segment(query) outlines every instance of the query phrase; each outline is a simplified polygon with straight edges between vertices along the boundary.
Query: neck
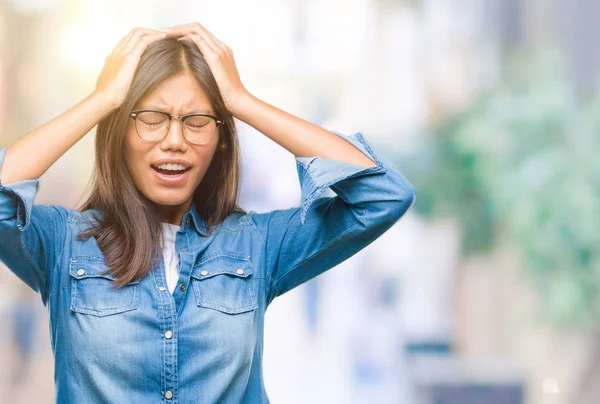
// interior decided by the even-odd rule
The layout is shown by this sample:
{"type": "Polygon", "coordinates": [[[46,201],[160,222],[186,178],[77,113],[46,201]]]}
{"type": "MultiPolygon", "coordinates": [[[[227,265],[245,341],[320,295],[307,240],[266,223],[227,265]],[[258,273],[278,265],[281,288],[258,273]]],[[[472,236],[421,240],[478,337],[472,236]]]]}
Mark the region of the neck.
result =
{"type": "Polygon", "coordinates": [[[189,209],[193,200],[191,198],[182,204],[178,205],[156,205],[158,211],[162,222],[170,223],[176,225],[181,226],[182,221],[185,214],[189,209]]]}

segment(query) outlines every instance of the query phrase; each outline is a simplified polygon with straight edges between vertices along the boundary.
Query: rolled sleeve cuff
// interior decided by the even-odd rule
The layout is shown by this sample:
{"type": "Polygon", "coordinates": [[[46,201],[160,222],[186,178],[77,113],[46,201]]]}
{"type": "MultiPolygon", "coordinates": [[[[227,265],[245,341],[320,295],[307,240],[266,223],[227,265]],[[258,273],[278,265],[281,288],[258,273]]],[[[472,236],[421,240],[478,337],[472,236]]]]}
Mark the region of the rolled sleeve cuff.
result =
{"type": "Polygon", "coordinates": [[[343,138],[352,144],[375,162],[378,166],[368,167],[345,162],[317,157],[295,157],[301,189],[301,224],[305,223],[306,215],[312,203],[329,187],[341,181],[346,179],[370,174],[386,172],[388,169],[384,162],[379,160],[368,143],[360,132],[348,136],[336,131],[330,130],[331,133],[343,138]]]}
{"type": "MultiPolygon", "coordinates": [[[[39,179],[18,181],[5,186],[0,179],[0,221],[5,221],[9,219],[16,219],[16,225],[18,229],[22,231],[26,229],[29,224],[31,212],[35,196],[39,188],[39,179]]],[[[6,151],[6,147],[0,149],[0,173],[4,160],[6,151]]]]}

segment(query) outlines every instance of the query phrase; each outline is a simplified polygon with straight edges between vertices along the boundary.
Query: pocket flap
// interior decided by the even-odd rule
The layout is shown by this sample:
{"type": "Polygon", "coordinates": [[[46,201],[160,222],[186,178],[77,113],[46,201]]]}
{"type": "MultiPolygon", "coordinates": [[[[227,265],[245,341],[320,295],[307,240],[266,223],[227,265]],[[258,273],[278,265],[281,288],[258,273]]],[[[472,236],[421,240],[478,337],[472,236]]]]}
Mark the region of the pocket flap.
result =
{"type": "Polygon", "coordinates": [[[102,259],[71,257],[69,267],[69,272],[71,279],[71,303],[70,307],[72,311],[77,313],[101,317],[118,314],[137,309],[140,298],[140,288],[139,281],[131,282],[122,288],[115,288],[112,282],[117,278],[108,270],[109,268],[102,259]]]}
{"type": "Polygon", "coordinates": [[[249,276],[254,272],[249,258],[244,258],[223,254],[205,260],[200,264],[194,267],[193,267],[191,275],[194,278],[200,280],[206,279],[219,274],[225,274],[241,278],[245,278],[249,276]]]}
{"type": "MultiPolygon", "coordinates": [[[[72,278],[78,279],[93,278],[102,278],[110,280],[114,280],[118,279],[108,270],[110,268],[101,260],[77,259],[71,259],[70,263],[69,272],[72,278]],[[107,273],[101,273],[105,271],[107,273]]],[[[138,284],[139,280],[130,282],[130,284],[138,284]]]]}

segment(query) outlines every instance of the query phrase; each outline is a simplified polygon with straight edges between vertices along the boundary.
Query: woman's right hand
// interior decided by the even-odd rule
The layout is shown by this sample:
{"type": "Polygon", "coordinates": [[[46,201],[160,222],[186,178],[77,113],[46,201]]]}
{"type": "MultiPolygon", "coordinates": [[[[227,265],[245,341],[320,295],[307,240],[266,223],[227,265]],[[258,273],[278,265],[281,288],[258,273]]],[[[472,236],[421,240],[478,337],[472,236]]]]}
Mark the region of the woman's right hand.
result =
{"type": "MultiPolygon", "coordinates": [[[[96,83],[96,88],[89,96],[58,116],[47,122],[13,143],[7,147],[1,169],[2,185],[24,180],[32,180],[40,177],[70,148],[96,125],[111,111],[120,107],[128,93],[142,54],[151,43],[166,36],[166,33],[150,29],[135,28],[122,39],[105,59],[105,64],[96,83]]],[[[0,210],[10,208],[2,206],[0,210]]]]}
{"type": "Polygon", "coordinates": [[[95,94],[99,95],[114,109],[118,108],[124,100],[128,92],[142,54],[149,45],[155,41],[166,37],[166,33],[150,29],[142,28],[134,28],[129,34],[122,38],[110,54],[106,57],[104,66],[97,80],[95,94]]]}

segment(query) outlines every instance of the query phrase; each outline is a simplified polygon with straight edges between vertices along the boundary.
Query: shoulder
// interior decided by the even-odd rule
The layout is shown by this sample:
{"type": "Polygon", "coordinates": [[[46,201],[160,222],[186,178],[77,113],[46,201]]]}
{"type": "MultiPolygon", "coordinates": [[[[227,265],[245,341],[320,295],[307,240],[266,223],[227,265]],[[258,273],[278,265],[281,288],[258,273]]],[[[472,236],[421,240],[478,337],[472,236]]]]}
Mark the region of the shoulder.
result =
{"type": "Polygon", "coordinates": [[[70,213],[69,222],[70,223],[75,226],[78,230],[82,231],[96,224],[98,219],[102,217],[102,212],[96,209],[91,209],[83,211],[76,210],[72,209],[70,213]]]}
{"type": "Polygon", "coordinates": [[[221,225],[224,230],[227,230],[232,232],[236,232],[243,228],[246,228],[252,225],[250,218],[251,211],[248,212],[236,210],[229,214],[222,223],[221,225]]]}
{"type": "Polygon", "coordinates": [[[102,213],[95,209],[83,211],[83,212],[76,209],[58,205],[34,204],[32,207],[32,213],[39,217],[43,216],[66,222],[78,224],[83,224],[87,222],[94,221],[96,217],[102,213]]]}
{"type": "Polygon", "coordinates": [[[58,205],[33,204],[31,208],[31,215],[34,223],[38,223],[44,225],[52,224],[57,225],[65,225],[70,222],[72,222],[79,212],[74,209],[58,205]]]}

